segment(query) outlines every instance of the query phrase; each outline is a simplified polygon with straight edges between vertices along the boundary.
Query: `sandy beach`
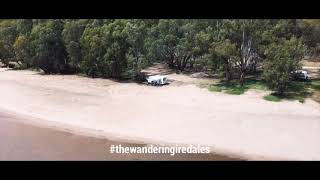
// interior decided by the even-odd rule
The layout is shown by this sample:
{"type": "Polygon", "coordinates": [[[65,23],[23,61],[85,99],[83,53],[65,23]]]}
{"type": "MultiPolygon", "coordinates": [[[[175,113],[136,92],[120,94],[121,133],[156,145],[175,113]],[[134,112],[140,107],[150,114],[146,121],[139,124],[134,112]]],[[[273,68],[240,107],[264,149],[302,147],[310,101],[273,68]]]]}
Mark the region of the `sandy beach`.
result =
{"type": "Polygon", "coordinates": [[[178,154],[171,156],[168,154],[124,154],[110,153],[109,149],[111,145],[120,145],[128,147],[143,147],[149,145],[147,144],[131,143],[119,141],[112,141],[107,139],[81,135],[66,131],[61,131],[54,128],[44,127],[39,124],[30,124],[31,119],[29,119],[23,116],[15,115],[6,112],[0,111],[0,134],[1,138],[0,147],[0,160],[63,160],[93,160],[98,161],[102,160],[115,161],[142,160],[147,161],[152,160],[163,161],[176,160],[174,161],[187,160],[191,161],[198,160],[204,161],[209,160],[242,160],[239,159],[218,154],[178,154]]]}
{"type": "MultiPolygon", "coordinates": [[[[243,95],[237,96],[214,92],[199,88],[193,83],[196,79],[183,75],[171,74],[167,77],[173,81],[169,86],[155,87],[132,83],[121,83],[106,79],[91,79],[74,75],[42,75],[37,72],[25,70],[21,71],[16,71],[5,69],[0,69],[0,109],[22,117],[23,123],[27,124],[34,123],[42,126],[71,132],[79,135],[72,135],[68,137],[79,137],[84,135],[91,140],[79,140],[74,149],[81,149],[83,141],[88,142],[100,149],[88,158],[101,159],[105,152],[105,148],[99,148],[98,146],[104,146],[105,140],[100,140],[96,138],[106,138],[111,141],[120,142],[140,142],[144,144],[152,143],[157,144],[161,143],[172,144],[194,144],[209,145],[214,153],[236,155],[252,160],[320,160],[320,104],[308,99],[303,105],[297,101],[271,102],[261,99],[268,92],[258,91],[250,91],[243,95]]],[[[62,132],[59,139],[66,139],[66,143],[70,143],[74,140],[67,140],[67,135],[62,132]]],[[[56,158],[67,157],[76,159],[82,156],[62,155],[56,158]]],[[[51,139],[50,134],[46,140],[51,139]]],[[[0,125],[5,127],[10,125],[0,125]]],[[[113,159],[110,155],[108,159],[113,159]]]]}

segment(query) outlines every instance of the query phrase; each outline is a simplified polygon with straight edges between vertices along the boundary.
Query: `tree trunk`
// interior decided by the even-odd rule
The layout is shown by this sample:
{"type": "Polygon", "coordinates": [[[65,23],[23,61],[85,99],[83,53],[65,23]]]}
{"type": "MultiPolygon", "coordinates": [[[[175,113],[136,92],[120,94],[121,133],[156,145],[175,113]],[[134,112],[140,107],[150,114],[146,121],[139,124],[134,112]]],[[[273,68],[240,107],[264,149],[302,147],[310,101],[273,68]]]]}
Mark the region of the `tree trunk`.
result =
{"type": "Polygon", "coordinates": [[[230,73],[229,66],[227,63],[225,66],[225,77],[228,82],[231,80],[230,73]]]}
{"type": "Polygon", "coordinates": [[[185,57],[182,62],[182,64],[180,68],[181,72],[182,71],[185,69],[189,59],[191,59],[189,57],[185,57]]]}
{"type": "Polygon", "coordinates": [[[244,80],[245,82],[244,76],[245,78],[245,74],[242,70],[240,74],[240,80],[239,78],[241,87],[244,85],[244,80]]]}
{"type": "Polygon", "coordinates": [[[253,67],[253,73],[256,74],[257,70],[257,63],[255,63],[253,67]]]}
{"type": "Polygon", "coordinates": [[[284,95],[284,88],[280,87],[276,92],[276,96],[277,95],[281,97],[285,96],[284,95]]]}
{"type": "Polygon", "coordinates": [[[174,68],[174,58],[175,57],[171,56],[168,62],[168,65],[170,68],[174,68]]]}
{"type": "Polygon", "coordinates": [[[194,61],[191,61],[190,64],[190,69],[193,69],[194,67],[194,61]]]}

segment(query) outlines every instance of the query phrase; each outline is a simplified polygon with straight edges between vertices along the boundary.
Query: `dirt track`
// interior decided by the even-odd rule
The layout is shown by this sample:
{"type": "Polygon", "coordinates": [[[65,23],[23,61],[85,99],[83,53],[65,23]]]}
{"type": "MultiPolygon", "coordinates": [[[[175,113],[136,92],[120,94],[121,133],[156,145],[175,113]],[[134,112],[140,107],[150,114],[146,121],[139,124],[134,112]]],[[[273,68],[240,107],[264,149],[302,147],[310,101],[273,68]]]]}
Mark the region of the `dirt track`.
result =
{"type": "Polygon", "coordinates": [[[287,101],[279,103],[265,101],[261,98],[267,92],[250,91],[243,95],[237,96],[210,92],[205,89],[201,89],[192,84],[195,79],[183,75],[169,74],[169,79],[175,80],[171,85],[160,87],[154,87],[131,83],[122,83],[100,79],[91,79],[70,75],[66,76],[52,75],[44,76],[32,71],[7,71],[0,69],[0,108],[13,112],[41,119],[36,122],[45,125],[52,124],[58,128],[66,128],[76,131],[81,128],[89,135],[140,141],[148,143],[173,143],[210,145],[213,151],[241,155],[250,159],[282,159],[305,160],[320,160],[320,105],[308,99],[304,105],[296,101],[287,101]]]}

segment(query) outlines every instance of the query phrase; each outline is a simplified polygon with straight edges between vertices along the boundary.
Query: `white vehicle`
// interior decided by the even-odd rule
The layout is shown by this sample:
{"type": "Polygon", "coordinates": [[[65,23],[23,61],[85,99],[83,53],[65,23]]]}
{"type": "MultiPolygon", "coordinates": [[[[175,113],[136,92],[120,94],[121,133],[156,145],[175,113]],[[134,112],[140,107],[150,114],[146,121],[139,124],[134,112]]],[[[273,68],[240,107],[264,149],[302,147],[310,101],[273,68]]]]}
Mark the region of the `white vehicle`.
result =
{"type": "Polygon", "coordinates": [[[156,75],[155,76],[151,76],[147,78],[147,80],[148,84],[157,85],[163,85],[168,83],[167,78],[166,76],[156,75]]]}
{"type": "Polygon", "coordinates": [[[294,79],[308,80],[310,78],[307,72],[308,71],[302,70],[295,70],[297,71],[292,71],[291,74],[294,79]]]}

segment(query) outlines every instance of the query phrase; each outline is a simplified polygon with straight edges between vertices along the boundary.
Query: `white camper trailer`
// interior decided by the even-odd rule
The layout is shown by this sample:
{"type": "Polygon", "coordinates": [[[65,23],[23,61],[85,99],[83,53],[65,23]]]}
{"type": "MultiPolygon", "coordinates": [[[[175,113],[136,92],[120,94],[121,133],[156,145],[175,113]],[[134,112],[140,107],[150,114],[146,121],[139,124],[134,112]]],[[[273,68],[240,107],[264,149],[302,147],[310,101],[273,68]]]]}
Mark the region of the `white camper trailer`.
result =
{"type": "Polygon", "coordinates": [[[162,85],[167,84],[167,78],[166,76],[156,75],[155,76],[151,76],[147,78],[147,80],[148,84],[157,85],[162,85]]]}

